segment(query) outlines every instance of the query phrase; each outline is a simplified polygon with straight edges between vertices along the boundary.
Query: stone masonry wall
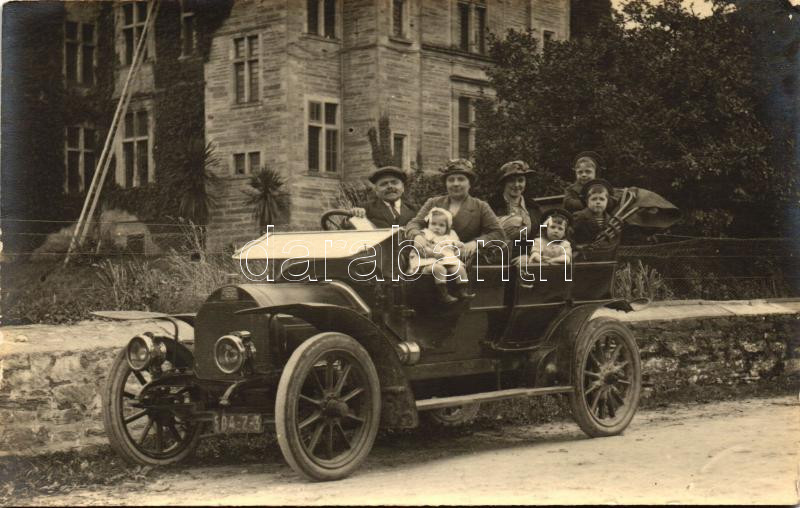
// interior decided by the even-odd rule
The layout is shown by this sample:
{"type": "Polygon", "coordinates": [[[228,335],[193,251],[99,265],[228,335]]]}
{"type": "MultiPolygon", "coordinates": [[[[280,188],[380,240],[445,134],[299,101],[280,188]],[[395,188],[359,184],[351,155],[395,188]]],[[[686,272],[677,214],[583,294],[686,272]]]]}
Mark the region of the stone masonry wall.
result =
{"type": "MultiPolygon", "coordinates": [[[[16,347],[0,349],[0,454],[28,454],[67,449],[80,449],[107,442],[103,433],[100,393],[114,357],[131,336],[153,326],[140,322],[113,323],[91,322],[66,329],[62,327],[10,327],[3,330],[5,340],[12,344],[18,341],[27,342],[16,347]],[[32,347],[37,342],[43,342],[47,335],[65,338],[71,345],[54,348],[32,347]],[[78,344],[77,337],[96,338],[89,344],[78,344]]],[[[664,321],[629,321],[641,350],[643,373],[643,397],[669,400],[670,394],[688,387],[698,388],[740,385],[757,381],[785,381],[787,376],[800,374],[800,314],[775,314],[767,316],[732,316],[664,321]]]]}

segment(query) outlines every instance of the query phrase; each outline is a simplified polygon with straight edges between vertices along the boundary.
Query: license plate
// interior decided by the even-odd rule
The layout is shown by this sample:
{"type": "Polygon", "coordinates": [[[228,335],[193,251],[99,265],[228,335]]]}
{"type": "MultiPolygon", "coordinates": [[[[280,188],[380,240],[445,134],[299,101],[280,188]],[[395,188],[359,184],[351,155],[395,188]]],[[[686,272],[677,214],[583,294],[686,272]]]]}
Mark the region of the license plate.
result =
{"type": "Polygon", "coordinates": [[[222,413],[214,416],[213,421],[213,425],[214,433],[230,434],[237,433],[263,433],[263,422],[262,415],[251,413],[222,413]]]}

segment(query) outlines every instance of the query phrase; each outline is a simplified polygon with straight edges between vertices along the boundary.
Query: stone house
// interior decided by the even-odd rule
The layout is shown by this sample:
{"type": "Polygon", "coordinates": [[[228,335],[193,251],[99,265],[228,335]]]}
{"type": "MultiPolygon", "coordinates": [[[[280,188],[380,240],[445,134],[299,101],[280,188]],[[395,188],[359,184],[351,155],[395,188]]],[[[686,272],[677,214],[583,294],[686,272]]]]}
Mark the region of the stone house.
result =
{"type": "MultiPolygon", "coordinates": [[[[475,99],[488,91],[485,72],[489,33],[503,35],[508,29],[531,30],[544,42],[570,36],[570,0],[162,0],[154,30],[150,30],[145,46],[147,56],[131,85],[133,97],[112,144],[111,178],[124,189],[158,184],[163,167],[169,166],[171,152],[183,146],[182,126],[200,124],[200,137],[213,145],[218,161],[214,170],[221,179],[209,224],[211,245],[241,244],[259,233],[250,208],[243,203],[250,176],[263,166],[285,175],[291,199],[290,215],[282,221],[292,227],[315,228],[322,210],[335,206],[341,181],[363,179],[374,166],[367,132],[383,113],[390,118],[392,147],[399,166],[435,170],[455,155],[468,157],[474,146],[475,99]],[[183,101],[192,112],[185,114],[175,101],[183,101]]],[[[140,2],[42,2],[42,8],[25,6],[20,9],[60,11],[63,23],[57,31],[58,64],[67,87],[87,91],[107,79],[110,103],[118,99],[133,56],[135,40],[144,28],[148,3],[140,2]]],[[[63,129],[63,192],[76,195],[86,191],[111,118],[107,109],[105,120],[96,122],[66,118],[63,129]]]]}

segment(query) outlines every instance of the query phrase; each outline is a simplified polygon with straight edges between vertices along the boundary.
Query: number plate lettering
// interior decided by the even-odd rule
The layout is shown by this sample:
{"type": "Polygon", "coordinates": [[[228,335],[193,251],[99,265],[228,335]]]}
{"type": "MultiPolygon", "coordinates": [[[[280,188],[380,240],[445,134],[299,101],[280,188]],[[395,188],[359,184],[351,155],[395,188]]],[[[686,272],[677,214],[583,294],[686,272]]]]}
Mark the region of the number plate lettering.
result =
{"type": "Polygon", "coordinates": [[[214,416],[213,421],[214,433],[230,434],[239,433],[259,433],[263,432],[263,422],[261,414],[241,413],[222,413],[214,416]]]}

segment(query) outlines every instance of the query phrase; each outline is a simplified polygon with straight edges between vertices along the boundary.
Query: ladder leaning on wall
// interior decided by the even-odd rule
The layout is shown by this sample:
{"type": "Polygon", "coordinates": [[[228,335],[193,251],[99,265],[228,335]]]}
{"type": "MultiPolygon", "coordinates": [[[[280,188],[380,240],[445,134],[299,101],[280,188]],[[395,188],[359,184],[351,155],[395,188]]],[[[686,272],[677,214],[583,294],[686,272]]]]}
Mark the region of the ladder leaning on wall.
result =
{"type": "Polygon", "coordinates": [[[131,82],[138,72],[144,57],[144,49],[149,32],[154,25],[159,6],[161,0],[148,0],[148,7],[145,22],[135,47],[131,63],[105,141],[102,151],[93,175],[82,209],[71,238],[69,247],[64,260],[64,267],[68,264],[74,249],[82,245],[98,203],[100,194],[109,168],[111,159],[110,155],[112,142],[115,136],[120,123],[125,116],[132,95],[131,82]]]}

